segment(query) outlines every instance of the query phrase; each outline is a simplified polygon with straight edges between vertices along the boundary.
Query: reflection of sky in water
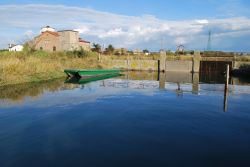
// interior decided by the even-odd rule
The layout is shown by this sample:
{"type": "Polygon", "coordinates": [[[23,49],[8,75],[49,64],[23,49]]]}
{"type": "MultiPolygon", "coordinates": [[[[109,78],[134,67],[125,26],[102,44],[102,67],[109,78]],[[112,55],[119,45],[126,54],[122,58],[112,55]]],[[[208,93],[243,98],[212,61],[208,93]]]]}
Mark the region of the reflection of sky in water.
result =
{"type": "MultiPolygon", "coordinates": [[[[167,72],[164,79],[162,72],[160,75],[160,81],[157,81],[157,73],[139,72],[125,72],[123,76],[90,83],[84,85],[70,84],[64,83],[64,80],[58,80],[37,84],[26,84],[18,86],[12,86],[0,89],[4,93],[0,95],[0,107],[15,107],[29,106],[42,107],[44,108],[54,106],[60,106],[64,107],[84,103],[93,103],[98,100],[102,99],[115,97],[116,98],[122,97],[131,98],[136,95],[140,95],[148,97],[153,96],[157,96],[159,92],[163,92],[167,95],[173,98],[180,97],[184,97],[189,94],[193,94],[196,96],[224,96],[224,84],[211,84],[206,83],[200,78],[200,84],[198,84],[199,80],[199,75],[197,74],[187,73],[167,72]]],[[[250,94],[250,86],[246,83],[241,83],[238,78],[233,78],[234,85],[229,85],[228,96],[231,98],[239,98],[243,94],[250,94]]],[[[215,81],[219,78],[210,78],[215,81]]],[[[213,77],[213,75],[208,76],[213,77]]]]}
{"type": "MultiPolygon", "coordinates": [[[[159,89],[159,81],[155,81],[143,80],[145,81],[137,80],[111,79],[89,83],[85,85],[79,85],[74,88],[70,89],[60,89],[60,86],[62,87],[65,85],[59,85],[59,90],[51,92],[47,90],[37,97],[33,98],[34,97],[25,96],[23,102],[12,103],[11,101],[4,99],[0,101],[1,106],[4,107],[24,106],[29,107],[40,107],[44,108],[53,106],[64,107],[68,107],[73,105],[77,105],[83,103],[93,103],[101,99],[114,97],[119,99],[119,96],[129,98],[139,94],[145,96],[155,96],[161,92],[165,92],[165,94],[168,94],[174,98],[181,96],[185,96],[185,94],[190,94],[194,93],[193,84],[189,83],[180,83],[182,84],[166,82],[164,89],[159,89]]],[[[202,84],[196,85],[198,90],[197,96],[205,95],[208,96],[224,96],[224,84],[202,84]]],[[[229,95],[233,98],[239,98],[241,94],[250,94],[250,87],[248,86],[231,85],[229,88],[229,95]]]]}
{"type": "Polygon", "coordinates": [[[16,103],[0,105],[0,166],[34,166],[38,167],[51,166],[91,166],[199,166],[217,166],[214,164],[221,164],[221,166],[249,166],[250,114],[249,106],[250,100],[250,87],[237,85],[230,86],[227,104],[227,112],[224,112],[224,85],[212,84],[202,84],[180,83],[166,82],[164,90],[157,81],[126,80],[117,78],[94,82],[84,85],[70,85],[60,82],[51,89],[47,89],[48,84],[41,88],[44,91],[36,91],[35,98],[24,92],[24,99],[16,103]],[[174,165],[169,165],[170,161],[174,165]]]}
{"type": "MultiPolygon", "coordinates": [[[[28,97],[25,100],[21,105],[24,106],[48,107],[53,106],[60,106],[75,105],[81,103],[85,103],[94,102],[100,98],[110,97],[114,96],[118,96],[121,95],[129,97],[131,94],[135,93],[139,93],[148,96],[152,96],[157,89],[155,88],[148,88],[140,89],[141,85],[137,85],[140,87],[135,87],[136,83],[133,83],[131,88],[118,87],[114,87],[111,85],[103,87],[103,81],[99,81],[97,82],[93,82],[85,85],[79,88],[77,88],[70,90],[61,90],[57,92],[46,92],[37,99],[32,99],[28,97]]],[[[104,81],[107,82],[112,81],[114,80],[108,80],[104,81]]],[[[18,102],[17,106],[21,104],[19,103],[18,102]]],[[[11,104],[14,105],[16,104],[11,104]]]]}

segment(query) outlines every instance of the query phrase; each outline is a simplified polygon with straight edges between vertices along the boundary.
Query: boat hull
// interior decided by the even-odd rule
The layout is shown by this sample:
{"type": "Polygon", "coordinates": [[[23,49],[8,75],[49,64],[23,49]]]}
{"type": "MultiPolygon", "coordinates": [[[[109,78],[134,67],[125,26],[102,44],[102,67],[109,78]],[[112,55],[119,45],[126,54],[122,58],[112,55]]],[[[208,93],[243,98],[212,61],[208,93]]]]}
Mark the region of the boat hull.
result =
{"type": "Polygon", "coordinates": [[[65,73],[70,77],[84,78],[95,77],[101,76],[104,75],[116,74],[120,74],[121,71],[119,70],[113,69],[115,70],[74,70],[68,69],[70,70],[64,70],[65,73]]]}
{"type": "Polygon", "coordinates": [[[90,77],[85,77],[87,76],[80,78],[73,77],[66,81],[66,83],[81,84],[85,84],[91,82],[102,80],[116,77],[120,76],[122,75],[118,73],[114,73],[112,74],[98,75],[90,77]]]}

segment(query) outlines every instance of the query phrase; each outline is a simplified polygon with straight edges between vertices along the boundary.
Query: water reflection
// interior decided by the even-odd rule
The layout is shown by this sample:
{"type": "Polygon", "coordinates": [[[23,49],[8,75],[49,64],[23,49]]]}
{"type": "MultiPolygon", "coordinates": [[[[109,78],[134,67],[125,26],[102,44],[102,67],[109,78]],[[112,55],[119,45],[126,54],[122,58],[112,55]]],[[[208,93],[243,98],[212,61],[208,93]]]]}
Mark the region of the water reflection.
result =
{"type": "MultiPolygon", "coordinates": [[[[123,73],[124,75],[110,79],[99,81],[97,83],[100,89],[103,88],[130,89],[137,89],[139,90],[146,89],[154,91],[156,90],[167,91],[171,91],[176,92],[177,97],[182,97],[185,92],[189,92],[198,96],[203,90],[211,92],[218,91],[224,92],[224,108],[226,110],[228,94],[231,93],[235,93],[235,86],[239,86],[250,85],[249,80],[240,78],[230,78],[230,85],[228,90],[224,91],[224,87],[223,85],[225,80],[223,74],[208,73],[192,73],[170,72],[163,73],[151,72],[128,71],[123,73]]],[[[0,104],[13,103],[23,103],[27,96],[33,99],[38,98],[43,94],[47,92],[56,92],[64,90],[72,90],[78,88],[85,89],[85,85],[66,83],[64,78],[56,80],[38,83],[31,83],[25,84],[0,87],[0,104]]],[[[250,93],[250,89],[243,89],[246,87],[237,87],[236,93],[250,93]]],[[[74,83],[73,81],[70,82],[74,83]]]]}
{"type": "Polygon", "coordinates": [[[64,83],[64,79],[37,84],[26,84],[1,88],[1,101],[12,101],[22,103],[4,107],[0,106],[0,164],[7,167],[30,166],[42,167],[47,166],[90,166],[103,166],[103,164],[109,164],[108,166],[235,166],[249,166],[250,113],[248,106],[250,102],[250,88],[247,83],[230,85],[228,91],[224,92],[225,84],[204,83],[199,74],[183,73],[163,73],[159,74],[144,72],[127,72],[122,76],[81,85],[64,83]],[[224,108],[227,113],[223,113],[223,102],[224,108]]]}
{"type": "Polygon", "coordinates": [[[14,85],[4,86],[0,87],[0,102],[4,102],[9,103],[7,102],[14,103],[22,103],[25,99],[27,97],[34,99],[39,98],[39,96],[40,96],[46,92],[56,92],[62,90],[68,90],[77,88],[79,85],[68,84],[64,84],[65,79],[63,78],[60,79],[52,80],[44,82],[34,83],[29,83],[14,85]]]}
{"type": "Polygon", "coordinates": [[[224,93],[224,97],[223,106],[224,112],[226,112],[228,108],[228,90],[226,84],[225,86],[224,93]]]}

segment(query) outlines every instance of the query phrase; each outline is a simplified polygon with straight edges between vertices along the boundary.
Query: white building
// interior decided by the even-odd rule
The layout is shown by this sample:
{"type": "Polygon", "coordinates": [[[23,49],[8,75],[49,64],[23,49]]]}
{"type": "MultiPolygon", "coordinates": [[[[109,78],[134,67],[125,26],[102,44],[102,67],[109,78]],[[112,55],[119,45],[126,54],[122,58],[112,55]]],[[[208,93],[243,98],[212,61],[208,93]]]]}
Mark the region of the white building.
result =
{"type": "Polygon", "coordinates": [[[23,51],[23,45],[19,45],[9,44],[9,51],[13,51],[18,52],[23,51]]]}

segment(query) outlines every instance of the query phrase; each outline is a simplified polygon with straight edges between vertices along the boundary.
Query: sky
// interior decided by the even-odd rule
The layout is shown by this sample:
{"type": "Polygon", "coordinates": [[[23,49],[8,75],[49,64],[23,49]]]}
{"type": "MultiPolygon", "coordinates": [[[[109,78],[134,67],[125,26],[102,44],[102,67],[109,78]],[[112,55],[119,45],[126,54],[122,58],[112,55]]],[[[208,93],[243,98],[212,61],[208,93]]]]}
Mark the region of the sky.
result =
{"type": "Polygon", "coordinates": [[[147,49],[153,51],[157,51],[162,48],[168,50],[176,50],[177,45],[184,45],[187,50],[206,50],[208,42],[208,34],[211,30],[211,46],[212,50],[227,51],[250,52],[250,0],[164,0],[66,0],[12,0],[0,0],[0,48],[7,48],[9,43],[21,44],[39,35],[41,28],[48,25],[58,30],[69,29],[78,30],[82,38],[93,43],[98,43],[104,46],[111,44],[118,48],[122,47],[130,49],[147,49]]]}

